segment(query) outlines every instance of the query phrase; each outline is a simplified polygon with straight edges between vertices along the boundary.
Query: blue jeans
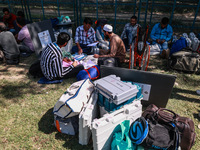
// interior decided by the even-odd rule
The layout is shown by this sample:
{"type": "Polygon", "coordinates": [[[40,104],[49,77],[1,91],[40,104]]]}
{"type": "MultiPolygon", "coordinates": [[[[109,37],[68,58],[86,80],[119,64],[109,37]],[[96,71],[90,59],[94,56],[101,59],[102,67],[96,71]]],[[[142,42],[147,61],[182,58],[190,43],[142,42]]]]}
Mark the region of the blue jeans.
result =
{"type": "Polygon", "coordinates": [[[128,30],[126,30],[126,37],[128,38],[123,39],[123,40],[126,50],[129,49],[131,44],[132,44],[134,36],[133,38],[133,36],[132,32],[128,30]]]}
{"type": "MultiPolygon", "coordinates": [[[[91,49],[93,48],[87,46],[86,44],[80,44],[81,49],[82,47],[83,53],[90,54],[91,53],[91,49]]],[[[78,51],[78,47],[77,46],[73,46],[72,49],[72,53],[77,53],[78,51]]]]}

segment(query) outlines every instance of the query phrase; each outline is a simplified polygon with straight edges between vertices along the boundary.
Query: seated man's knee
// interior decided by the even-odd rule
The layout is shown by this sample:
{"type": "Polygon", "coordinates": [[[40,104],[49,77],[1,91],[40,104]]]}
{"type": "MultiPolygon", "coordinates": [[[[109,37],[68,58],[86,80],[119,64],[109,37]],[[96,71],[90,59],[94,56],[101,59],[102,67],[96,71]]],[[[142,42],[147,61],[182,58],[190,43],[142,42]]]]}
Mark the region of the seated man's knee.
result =
{"type": "Polygon", "coordinates": [[[167,48],[168,50],[168,42],[166,41],[162,44],[162,48],[166,50],[167,48]]]}

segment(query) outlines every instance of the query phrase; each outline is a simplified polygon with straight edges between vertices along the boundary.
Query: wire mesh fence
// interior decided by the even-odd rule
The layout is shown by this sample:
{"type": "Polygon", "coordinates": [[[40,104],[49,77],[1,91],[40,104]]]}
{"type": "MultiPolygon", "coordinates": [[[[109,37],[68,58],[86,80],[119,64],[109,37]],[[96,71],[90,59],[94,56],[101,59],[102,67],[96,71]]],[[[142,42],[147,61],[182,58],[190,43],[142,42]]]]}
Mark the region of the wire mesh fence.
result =
{"type": "MultiPolygon", "coordinates": [[[[39,21],[60,16],[65,15],[69,16],[74,23],[74,28],[82,24],[85,17],[90,17],[94,22],[98,19],[107,19],[109,23],[114,26],[114,32],[121,34],[122,30],[124,26],[129,20],[132,15],[136,15],[138,17],[138,21],[143,27],[149,24],[151,28],[155,23],[159,22],[164,17],[168,17],[173,28],[174,32],[183,32],[181,31],[190,32],[192,31],[199,34],[200,30],[200,9],[199,11],[200,4],[200,0],[66,0],[33,0],[35,1],[27,0],[0,0],[0,8],[7,7],[9,8],[11,12],[16,13],[20,10],[24,11],[26,18],[32,21],[39,21]]],[[[0,13],[1,17],[3,15],[2,10],[0,13]]]]}

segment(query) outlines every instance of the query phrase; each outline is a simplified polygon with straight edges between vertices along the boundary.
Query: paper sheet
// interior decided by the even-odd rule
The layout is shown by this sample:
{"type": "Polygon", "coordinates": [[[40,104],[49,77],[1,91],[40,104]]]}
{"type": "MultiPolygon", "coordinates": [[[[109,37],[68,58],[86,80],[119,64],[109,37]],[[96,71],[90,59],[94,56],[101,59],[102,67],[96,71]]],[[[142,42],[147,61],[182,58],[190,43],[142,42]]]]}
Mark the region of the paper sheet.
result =
{"type": "Polygon", "coordinates": [[[92,47],[97,45],[99,43],[97,42],[89,44],[86,46],[91,46],[92,47]]]}
{"type": "Polygon", "coordinates": [[[46,44],[52,43],[50,35],[48,30],[45,30],[45,31],[38,33],[38,36],[40,40],[42,47],[43,48],[44,48],[48,45],[46,44]]]}

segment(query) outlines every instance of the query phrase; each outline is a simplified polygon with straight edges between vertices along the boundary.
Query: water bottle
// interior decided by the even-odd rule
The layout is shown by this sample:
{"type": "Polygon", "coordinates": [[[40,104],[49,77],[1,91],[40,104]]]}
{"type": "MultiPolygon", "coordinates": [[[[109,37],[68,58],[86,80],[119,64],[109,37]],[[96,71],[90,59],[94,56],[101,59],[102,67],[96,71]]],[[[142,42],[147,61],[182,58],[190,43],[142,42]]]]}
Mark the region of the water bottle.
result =
{"type": "Polygon", "coordinates": [[[92,54],[99,54],[99,48],[95,46],[96,47],[92,47],[92,51],[91,49],[92,54]]]}
{"type": "Polygon", "coordinates": [[[144,44],[142,41],[139,41],[138,44],[138,51],[142,51],[144,44]]]}
{"type": "Polygon", "coordinates": [[[187,33],[183,33],[182,35],[184,38],[188,38],[188,37],[187,33]]]}
{"type": "Polygon", "coordinates": [[[172,39],[172,43],[175,43],[178,39],[176,35],[173,35],[172,39]]]}

